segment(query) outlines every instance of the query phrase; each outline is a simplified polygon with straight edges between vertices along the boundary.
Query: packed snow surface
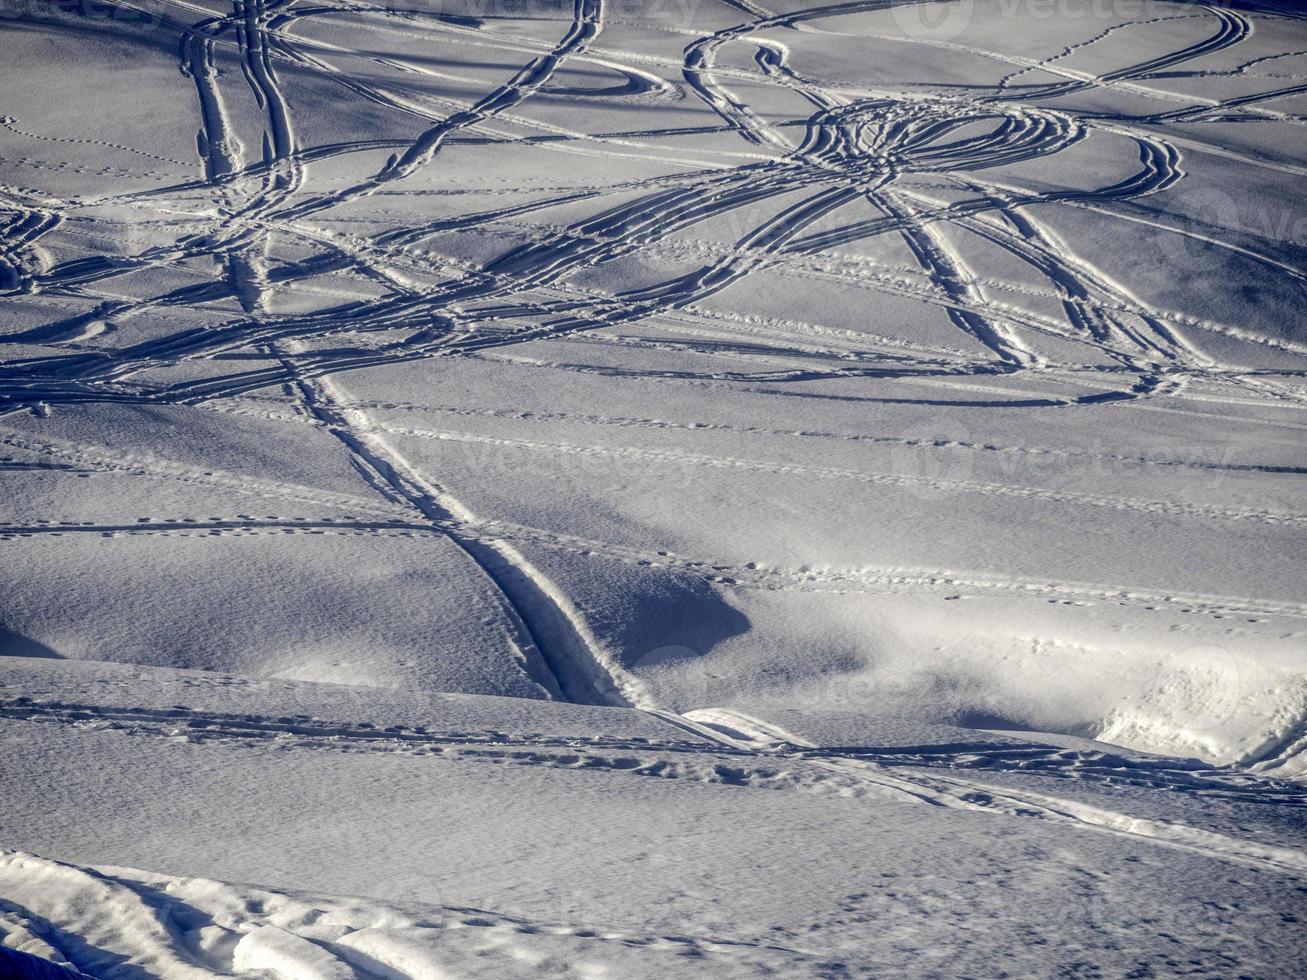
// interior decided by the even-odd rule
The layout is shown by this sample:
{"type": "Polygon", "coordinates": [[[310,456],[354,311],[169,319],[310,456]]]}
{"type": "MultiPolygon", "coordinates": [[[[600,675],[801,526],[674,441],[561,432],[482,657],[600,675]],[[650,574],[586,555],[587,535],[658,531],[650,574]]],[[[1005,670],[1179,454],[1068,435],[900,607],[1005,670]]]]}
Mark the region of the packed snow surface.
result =
{"type": "Polygon", "coordinates": [[[113,978],[186,977],[1288,976],[1303,966],[1307,878],[1307,18],[1295,3],[1045,0],[397,0],[13,0],[0,8],[0,484],[0,969],[113,978]]]}

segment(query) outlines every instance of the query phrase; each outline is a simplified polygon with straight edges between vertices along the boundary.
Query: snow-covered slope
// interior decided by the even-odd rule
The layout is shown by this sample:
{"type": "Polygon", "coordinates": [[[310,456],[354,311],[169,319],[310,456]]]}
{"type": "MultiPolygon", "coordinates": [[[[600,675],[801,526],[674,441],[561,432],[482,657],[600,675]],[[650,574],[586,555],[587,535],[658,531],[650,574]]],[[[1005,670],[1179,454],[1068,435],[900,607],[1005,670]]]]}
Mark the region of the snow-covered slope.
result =
{"type": "Polygon", "coordinates": [[[758,975],[1173,973],[1284,975],[1302,953],[1292,914],[1306,871],[1301,781],[1307,772],[1307,401],[1306,20],[1291,3],[800,0],[469,0],[380,4],[352,0],[110,0],[9,6],[0,20],[0,718],[5,730],[0,846],[0,945],[104,977],[273,971],[287,976],[758,975]]]}
{"type": "Polygon", "coordinates": [[[0,722],[9,751],[0,835],[20,852],[0,857],[6,919],[96,976],[174,975],[178,964],[222,975],[271,965],[285,976],[338,976],[348,966],[367,976],[684,976],[1051,975],[1091,964],[1104,975],[1192,969],[1213,976],[1234,962],[1250,975],[1289,975],[1302,955],[1292,917],[1307,876],[1300,817],[1307,798],[1301,785],[1135,753],[1073,738],[1032,737],[943,726],[878,727],[860,718],[785,716],[785,727],[725,710],[693,712],[689,718],[521,699],[389,691],[217,673],[15,658],[4,662],[0,722]]]}

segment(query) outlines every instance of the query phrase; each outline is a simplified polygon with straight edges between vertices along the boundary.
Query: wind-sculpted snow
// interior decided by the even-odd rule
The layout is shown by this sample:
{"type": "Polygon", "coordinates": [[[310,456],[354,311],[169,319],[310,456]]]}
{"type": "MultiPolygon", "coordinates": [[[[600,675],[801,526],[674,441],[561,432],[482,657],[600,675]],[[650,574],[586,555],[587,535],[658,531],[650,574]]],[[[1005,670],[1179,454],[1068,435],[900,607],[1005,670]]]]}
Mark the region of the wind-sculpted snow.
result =
{"type": "MultiPolygon", "coordinates": [[[[45,658],[51,694],[26,666],[0,692],[0,721],[16,731],[132,751],[353,760],[366,773],[431,762],[437,773],[525,771],[543,783],[600,773],[621,793],[780,790],[778,807],[924,805],[941,820],[994,819],[1246,873],[1302,879],[1299,781],[1307,770],[1306,592],[1307,212],[1303,210],[1307,21],[1293,3],[1262,2],[583,0],[132,0],[55,4],[0,0],[0,555],[0,655],[45,658]],[[279,685],[336,684],[395,711],[397,691],[522,698],[535,710],[614,711],[665,736],[615,734],[587,714],[590,737],[503,726],[424,729],[236,703],[160,704],[83,684],[75,660],[135,665],[142,686],[174,668],[279,685]],[[1263,816],[1266,832],[1202,814],[1204,803],[1263,816]]],[[[853,975],[887,961],[821,956],[817,946],[614,931],[611,939],[486,913],[486,943],[425,960],[437,924],[392,923],[382,901],[327,934],[244,913],[209,936],[173,931],[149,886],[89,866],[183,867],[151,852],[70,853],[77,836],[6,840],[46,856],[5,858],[7,882],[62,881],[47,931],[14,924],[3,946],[97,974],[457,975],[481,955],[521,971],[675,975],[680,960],[703,959],[706,975],[853,975]],[[106,917],[127,920],[140,943],[118,950],[106,917]],[[548,935],[559,948],[532,959],[516,937],[548,935]],[[85,909],[106,888],[118,913],[85,909]]],[[[1216,952],[1201,967],[1230,975],[1247,952],[1216,952]]],[[[269,871],[266,903],[304,879],[269,871]]]]}
{"type": "MultiPolygon", "coordinates": [[[[738,943],[716,937],[683,935],[638,935],[525,920],[474,908],[414,908],[367,900],[283,893],[238,884],[151,874],[124,868],[86,869],[11,850],[0,855],[0,878],[7,893],[42,924],[54,920],[104,944],[82,959],[102,977],[153,976],[208,978],[238,975],[347,980],[362,976],[433,979],[474,974],[511,978],[537,976],[541,969],[560,977],[585,977],[620,969],[622,976],[654,977],[677,971],[688,958],[709,964],[714,976],[741,977],[819,967],[821,958],[775,945],[738,943]]],[[[84,974],[56,970],[51,977],[76,977],[84,974]]]]}

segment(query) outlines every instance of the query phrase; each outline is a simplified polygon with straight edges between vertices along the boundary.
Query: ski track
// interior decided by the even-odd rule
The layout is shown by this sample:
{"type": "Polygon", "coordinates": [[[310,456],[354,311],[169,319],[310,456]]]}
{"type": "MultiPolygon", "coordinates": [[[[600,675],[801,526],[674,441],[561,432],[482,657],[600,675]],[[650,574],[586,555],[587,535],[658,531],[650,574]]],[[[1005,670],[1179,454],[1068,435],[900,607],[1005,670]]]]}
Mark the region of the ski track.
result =
{"type": "Polygon", "coordinates": [[[0,701],[0,719],[73,727],[86,733],[107,733],[281,752],[397,753],[458,763],[529,766],[698,782],[736,787],[907,802],[1066,825],[1078,831],[1107,834],[1298,878],[1307,878],[1307,851],[1241,839],[1174,821],[1137,817],[1053,792],[1062,781],[1100,787],[1141,787],[1206,799],[1212,804],[1306,808],[1307,795],[1302,786],[1227,767],[1206,767],[1196,762],[1161,758],[1130,759],[1108,753],[1068,750],[1034,743],[955,745],[890,748],[821,748],[767,722],[727,709],[701,709],[682,715],[656,708],[647,712],[695,739],[622,739],[605,736],[563,737],[496,731],[447,731],[333,722],[302,716],[276,718],[197,711],[179,706],[157,709],[78,704],[18,697],[0,701]],[[966,771],[1021,773],[1047,780],[1048,791],[1002,787],[957,774],[966,771]]]}
{"type": "MultiPolygon", "coordinates": [[[[310,6],[301,0],[232,0],[229,13],[169,0],[165,22],[176,35],[176,62],[197,112],[196,159],[187,162],[102,140],[44,133],[34,120],[0,117],[5,134],[49,146],[97,146],[119,165],[129,154],[167,167],[160,173],[107,165],[96,174],[150,182],[150,188],[69,201],[30,187],[0,186],[0,296],[90,300],[59,321],[0,339],[25,350],[0,362],[0,422],[1,472],[88,478],[110,474],[236,493],[295,514],[128,515],[108,521],[17,520],[0,525],[0,541],[79,535],[395,535],[446,538],[491,596],[523,671],[554,699],[643,710],[667,724],[668,739],[564,738],[517,732],[391,729],[312,719],[35,701],[20,697],[0,702],[0,719],[239,749],[407,754],[457,764],[517,765],[913,803],[1065,826],[1296,878],[1307,878],[1305,852],[1121,811],[1054,792],[1060,786],[1151,789],[1240,806],[1307,807],[1304,789],[1264,773],[1307,750],[1301,722],[1240,769],[1020,743],[820,748],[767,722],[725,708],[676,713],[660,705],[592,631],[581,609],[525,552],[537,548],[702,577],[720,588],[939,597],[994,596],[1296,625],[1307,618],[1303,603],[1004,575],[977,569],[787,567],[638,548],[482,516],[399,448],[400,438],[481,446],[497,452],[609,458],[654,467],[693,467],[1029,500],[1176,520],[1304,527],[1307,513],[1251,508],[660,448],[501,436],[377,420],[380,412],[833,442],[1004,458],[1040,457],[1186,471],[1304,476],[1307,466],[1252,460],[1090,450],[721,422],[371,400],[349,391],[351,373],[443,357],[815,399],[814,383],[862,378],[938,385],[941,397],[880,398],[890,403],[1068,410],[1103,405],[1184,413],[1180,398],[1281,410],[1286,431],[1306,426],[1304,371],[1266,372],[1219,362],[1201,342],[1208,336],[1303,355],[1307,345],[1219,319],[1155,307],[1071,248],[1050,218],[1070,208],[1152,228],[1307,284],[1301,257],[1284,241],[1186,219],[1147,199],[1184,187],[1189,159],[1204,155],[1302,178],[1296,163],[1235,148],[1203,132],[1247,122],[1302,126],[1305,119],[1271,104],[1307,91],[1303,79],[1249,69],[1296,52],[1251,57],[1227,73],[1274,86],[1232,97],[1191,99],[1150,83],[1210,74],[1201,61],[1247,42],[1263,14],[1214,6],[1112,26],[1038,59],[1008,57],[950,42],[925,42],[1011,63],[990,92],[933,85],[896,93],[814,81],[792,64],[782,33],[817,30],[821,20],[889,9],[889,0],[852,0],[775,14],[747,0],[726,0],[742,21],[704,35],[687,26],[682,61],[603,48],[605,0],[574,0],[549,22],[554,39],[521,36],[487,21],[352,2],[310,6]],[[16,417],[95,405],[169,407],[313,427],[331,437],[364,484],[354,495],[50,435],[16,417]],[[467,186],[481,210],[353,235],[326,225],[364,198],[377,207],[419,191],[407,180],[441,167],[443,148],[472,143],[541,154],[655,160],[680,171],[596,187],[560,182],[523,199],[518,187],[467,186]],[[856,288],[941,310],[957,337],[956,347],[720,309],[720,293],[760,272],[856,288]],[[383,71],[444,77],[415,59],[360,55],[298,31],[305,18],[341,17],[412,42],[458,42],[510,65],[466,102],[421,97],[377,81],[383,71]],[[712,114],[714,127],[582,133],[533,115],[533,99],[554,97],[686,100],[712,114]],[[302,143],[289,76],[422,123],[413,137],[313,146],[302,143]],[[164,239],[136,251],[60,259],[50,247],[96,204],[150,211],[164,239]],[[1098,186],[1051,189],[1017,177],[1019,164],[1046,162],[1093,140],[1119,143],[1121,172],[1098,186]],[[1070,65],[1116,32],[1158,30],[1179,19],[1204,28],[1201,39],[1093,76],[1070,65]],[[695,356],[736,365],[659,371],[556,360],[559,345],[695,356]],[[308,312],[276,312],[274,291],[333,276],[375,287],[308,312]],[[629,259],[679,263],[665,278],[608,292],[573,281],[596,267],[629,259]],[[380,168],[327,189],[309,181],[312,166],[379,149],[392,154],[380,168]],[[761,83],[787,89],[812,112],[778,122],[743,95],[761,83]],[[1074,108],[1095,91],[1153,98],[1167,107],[1131,115],[1074,108]],[[978,272],[965,243],[980,240],[1024,271],[1020,283],[978,272]],[[429,243],[454,232],[498,247],[487,260],[441,257],[429,243]],[[161,313],[177,324],[115,347],[100,344],[109,330],[161,313]],[[589,91],[554,79],[573,62],[606,71],[612,84],[589,91]],[[731,134],[739,147],[688,153],[674,138],[700,131],[731,134]],[[120,277],[154,272],[173,284],[145,297],[116,292],[120,277]],[[219,270],[211,280],[177,286],[167,275],[207,260],[219,270]],[[908,258],[894,264],[857,254],[883,239],[908,258]],[[1031,777],[1017,789],[984,781],[984,772],[1031,777]],[[586,204],[587,214],[556,224],[549,209],[586,204]],[[637,330],[653,317],[671,328],[652,339],[637,330]],[[549,360],[513,349],[554,341],[549,360]],[[1086,356],[1040,354],[1044,339],[1086,356]],[[233,107],[253,101],[259,126],[233,107]]],[[[151,906],[102,875],[32,864],[33,873],[78,878],[166,948],[151,906]]],[[[326,956],[297,937],[262,930],[237,948],[249,969],[326,956]]],[[[12,161],[37,172],[71,165],[22,157],[12,161]]],[[[191,967],[165,959],[152,966],[180,977],[191,967]]]]}
{"type": "MultiPolygon", "coordinates": [[[[187,515],[139,516],[113,524],[51,520],[0,524],[0,536],[16,538],[41,534],[124,534],[381,533],[411,535],[452,532],[491,548],[522,542],[585,557],[596,556],[633,565],[688,572],[728,587],[782,590],[887,592],[920,590],[970,594],[1008,594],[1051,602],[1102,602],[1206,616],[1282,617],[1307,620],[1307,606],[1245,597],[1204,595],[1087,583],[1025,579],[952,570],[930,570],[864,566],[851,568],[813,567],[790,569],[752,562],[743,563],[677,554],[666,550],[649,551],[501,520],[482,520],[436,506],[427,514],[398,492],[372,500],[163,460],[148,452],[126,453],[62,440],[36,439],[0,429],[0,444],[49,457],[46,466],[31,464],[35,470],[50,467],[79,468],[86,472],[104,471],[218,488],[264,499],[314,505],[342,513],[322,518],[248,514],[214,518],[187,515]],[[364,522],[349,516],[360,512],[378,519],[364,522]]],[[[605,669],[617,688],[635,689],[613,664],[605,669]]],[[[602,676],[586,670],[590,680],[607,688],[602,676]]]]}

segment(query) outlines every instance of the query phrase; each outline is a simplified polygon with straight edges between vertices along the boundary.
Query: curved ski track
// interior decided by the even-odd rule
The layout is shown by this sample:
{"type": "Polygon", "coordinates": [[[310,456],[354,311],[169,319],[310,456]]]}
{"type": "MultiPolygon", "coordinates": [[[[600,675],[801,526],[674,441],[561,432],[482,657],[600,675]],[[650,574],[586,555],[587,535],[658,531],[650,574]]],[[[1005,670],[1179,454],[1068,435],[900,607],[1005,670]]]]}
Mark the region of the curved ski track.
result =
{"type": "MultiPolygon", "coordinates": [[[[590,335],[628,346],[647,342],[610,331],[655,316],[693,324],[709,318],[754,340],[734,345],[742,370],[665,379],[742,386],[854,377],[955,379],[1024,375],[1058,384],[1110,378],[1112,384],[1059,399],[967,401],[966,405],[1058,407],[1167,398],[1196,378],[1245,398],[1301,409],[1307,397],[1296,375],[1274,381],[1215,362],[1185,338],[1208,331],[1307,353],[1307,345],[1251,335],[1241,327],[1153,308],[1069,250],[1042,216],[1050,204],[1089,208],[1140,221],[1145,199],[1184,182],[1184,147],[1204,148],[1195,123],[1304,122],[1266,104],[1307,90],[1300,81],[1214,103],[1210,100],[1131,117],[1072,109],[1068,97],[1097,88],[1135,88],[1249,39],[1257,16],[1212,5],[1191,14],[1212,28],[1207,38],[1092,78],[1064,66],[1068,55],[1105,34],[1013,71],[989,94],[947,88],[858,94],[801,76],[774,35],[824,19],[890,8],[892,0],[853,0],[777,15],[745,1],[728,4],[748,20],[689,40],[677,69],[685,89],[741,139],[741,155],[667,177],[556,191],[547,197],[361,236],[330,234],[321,225],[336,207],[398,191],[406,178],[440,165],[445,145],[480,140],[490,155],[501,142],[604,155],[636,150],[678,132],[577,133],[529,118],[536,96],[672,98],[680,93],[649,74],[657,59],[603,50],[604,0],[573,0],[552,44],[519,37],[475,20],[352,1],[238,0],[220,17],[181,0],[169,0],[164,26],[176,31],[178,64],[198,107],[198,178],[115,197],[112,202],[176,214],[183,235],[140,251],[53,263],[40,245],[86,202],[37,202],[30,193],[0,187],[0,294],[91,297],[94,309],[3,342],[49,344],[49,352],[0,361],[0,416],[83,403],[194,405],[241,413],[262,390],[282,386],[299,400],[298,416],[264,414],[330,432],[375,493],[363,499],[4,430],[2,443],[41,459],[4,465],[148,474],[364,515],[345,517],[139,517],[103,524],[16,523],[0,527],[3,539],[52,534],[399,533],[447,536],[497,596],[526,671],[556,698],[658,709],[590,632],[581,613],[513,541],[696,573],[729,587],[869,590],[954,589],[1029,595],[1051,602],[1115,602],[1201,614],[1307,618],[1307,607],[1238,597],[1193,596],[1085,583],[1024,581],[956,571],[884,568],[783,570],[656,554],[482,518],[400,452],[386,435],[489,442],[507,450],[620,455],[646,463],[742,468],[797,476],[903,485],[902,475],[683,453],[513,440],[384,425],[344,388],[349,372],[435,357],[474,358],[533,341],[590,335]],[[698,304],[753,274],[768,269],[841,281],[939,306],[976,354],[875,342],[834,364],[816,326],[733,321],[698,304]],[[434,40],[458,39],[517,57],[521,65],[467,106],[404,97],[346,69],[342,50],[295,34],[300,19],[327,15],[434,40]],[[427,125],[415,138],[304,146],[281,75],[293,71],[427,125]],[[1013,166],[1054,157],[1086,141],[1112,139],[1127,147],[1121,177],[1096,188],[1051,190],[1014,184],[1013,166]],[[956,231],[979,237],[1031,271],[1062,312],[1026,313],[994,298],[997,291],[1033,289],[977,277],[956,231]],[[242,314],[113,348],[83,344],[98,329],[155,311],[184,316],[234,297],[242,314]],[[334,273],[366,277],[381,293],[298,314],[268,310],[269,289],[334,273]],[[570,282],[575,273],[623,258],[672,256],[702,263],[663,280],[608,295],[570,282]],[[223,271],[211,281],[127,300],[111,283],[128,272],[173,269],[207,256],[223,271]],[[442,232],[494,234],[514,232],[515,244],[474,267],[432,258],[421,245],[442,232]],[[310,164],[377,148],[394,150],[383,167],[333,192],[304,191],[310,164]],[[813,109],[805,119],[766,120],[739,94],[745,82],[792,90],[813,109]],[[904,244],[915,266],[895,269],[847,258],[839,249],[884,236],[904,244]],[[1113,372],[1047,361],[1028,341],[1050,336],[1115,364],[1113,372]],[[552,83],[572,58],[611,69],[622,82],[590,92],[552,83]],[[139,382],[137,374],[216,358],[235,367],[189,380],[139,382]],[[245,132],[228,107],[242,83],[263,113],[262,133],[245,132]],[[593,210],[565,226],[530,225],[534,212],[584,202],[593,210]],[[705,245],[688,236],[723,220],[739,226],[733,243],[705,245]],[[755,71],[717,64],[725,49],[752,51],[755,71]],[[943,204],[922,193],[927,180],[957,191],[943,204]],[[298,259],[273,262],[268,255],[276,243],[294,243],[298,259]],[[1033,67],[1057,79],[1032,86],[1014,82],[1033,67]],[[1168,140],[1161,124],[1187,123],[1185,139],[1168,140]],[[802,355],[817,368],[775,368],[802,355]]],[[[904,776],[900,765],[760,744],[695,724],[724,754],[774,758],[844,787],[865,784],[942,805],[1031,813],[1301,874],[1307,865],[1294,858],[1105,815],[1049,797],[1017,797],[948,776],[904,776]]],[[[952,489],[1209,520],[1301,525],[1307,516],[953,480],[952,489]]],[[[1216,236],[1210,242],[1307,285],[1307,271],[1269,243],[1216,236]]],[[[253,729],[218,720],[200,726],[215,737],[256,738],[253,729]]],[[[867,435],[749,429],[770,436],[871,440],[867,435]]],[[[1302,477],[1302,468],[1252,463],[1227,467],[1302,477]]],[[[932,443],[972,452],[1058,452],[1052,450],[932,443]]],[[[1141,458],[1145,466],[1221,466],[1200,461],[1141,458]]],[[[656,420],[593,419],[594,424],[669,426],[656,420]]],[[[368,68],[419,69],[366,55],[368,68]]]]}

